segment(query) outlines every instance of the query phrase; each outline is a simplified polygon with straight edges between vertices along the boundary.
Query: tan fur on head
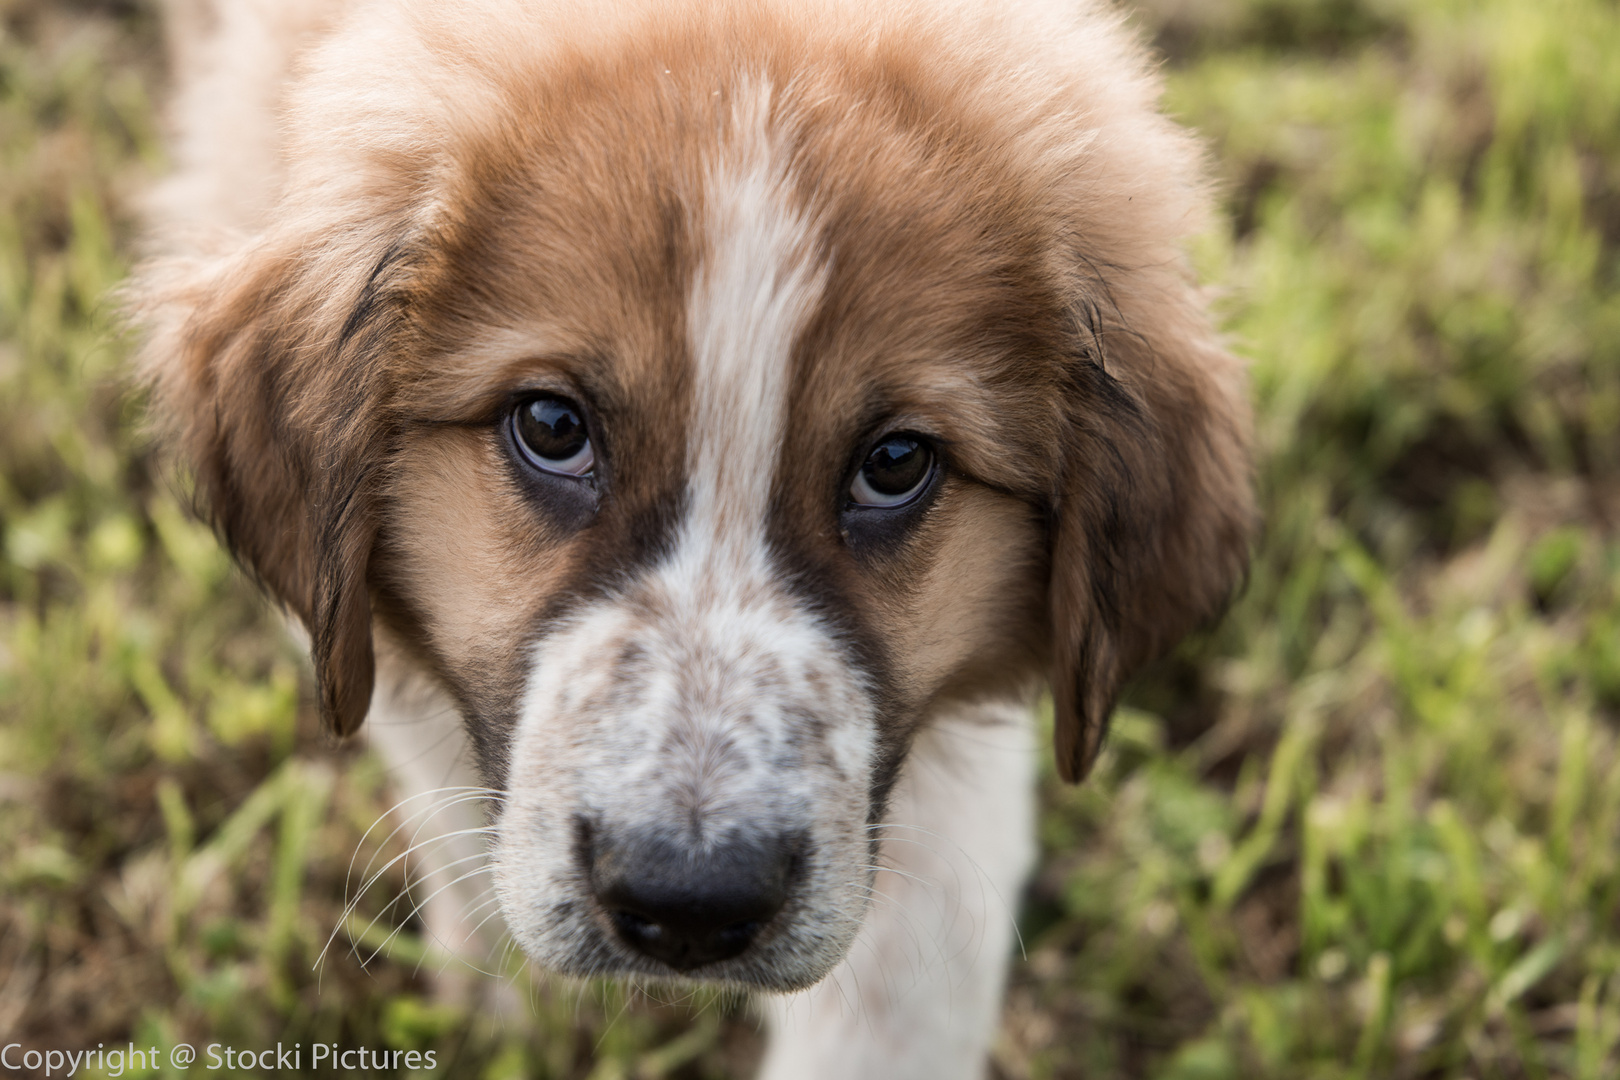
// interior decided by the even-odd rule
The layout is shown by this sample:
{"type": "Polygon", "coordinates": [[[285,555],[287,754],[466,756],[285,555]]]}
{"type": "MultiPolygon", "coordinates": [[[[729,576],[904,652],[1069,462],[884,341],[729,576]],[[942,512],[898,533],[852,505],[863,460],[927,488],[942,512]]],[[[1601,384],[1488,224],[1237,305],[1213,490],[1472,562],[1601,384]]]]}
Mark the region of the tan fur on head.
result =
{"type": "Polygon", "coordinates": [[[1181,252],[1208,209],[1196,145],[1156,111],[1157,80],[1114,14],[1092,4],[766,0],[760,3],[368,0],[338,7],[239,0],[220,9],[216,41],[261,51],[238,71],[193,48],[181,173],[158,199],[164,248],[136,283],[144,370],[223,539],[310,631],[325,721],[347,734],[365,718],[374,683],[424,685],[454,705],[487,785],[505,789],[493,859],[503,913],[528,954],[562,971],[672,974],[632,948],[599,880],[608,850],[717,852],[763,836],[781,849],[792,894],[744,955],[703,966],[699,977],[778,990],[810,986],[843,957],[867,913],[871,837],[916,741],[937,721],[1052,684],[1059,772],[1076,781],[1092,766],[1114,698],[1131,675],[1218,612],[1242,574],[1252,517],[1242,370],[1214,334],[1181,252]],[[597,462],[589,475],[558,477],[522,454],[513,416],[542,395],[577,405],[597,462]],[[866,454],[898,432],[932,447],[939,465],[914,503],[890,512],[850,501],[866,454]],[[231,188],[241,161],[267,164],[231,188]]]}

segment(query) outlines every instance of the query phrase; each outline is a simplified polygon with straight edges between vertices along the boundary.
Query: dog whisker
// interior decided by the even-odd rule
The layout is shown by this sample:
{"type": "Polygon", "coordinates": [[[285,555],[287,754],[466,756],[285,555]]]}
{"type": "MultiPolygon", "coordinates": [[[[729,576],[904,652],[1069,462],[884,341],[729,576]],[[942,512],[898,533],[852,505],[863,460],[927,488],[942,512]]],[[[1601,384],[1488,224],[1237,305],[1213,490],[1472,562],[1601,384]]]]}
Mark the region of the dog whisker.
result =
{"type": "MultiPolygon", "coordinates": [[[[442,843],[464,836],[488,835],[491,831],[490,827],[482,826],[474,828],[455,830],[419,841],[392,858],[374,873],[370,875],[346,902],[337,922],[314,962],[314,966],[318,968],[347,921],[356,911],[373,886],[395,865],[405,864],[406,888],[410,886],[409,859],[420,850],[430,850],[442,843]]],[[[345,882],[345,896],[349,894],[348,881],[345,882]]],[[[397,903],[397,896],[384,911],[397,903]]],[[[375,917],[367,929],[376,922],[375,917]]],[[[368,863],[368,873],[372,864],[368,863]]]]}
{"type": "MultiPolygon", "coordinates": [[[[446,810],[471,802],[477,802],[494,797],[493,789],[463,787],[443,788],[421,793],[396,802],[392,808],[369,827],[357,845],[345,877],[345,895],[352,880],[355,860],[374,829],[392,816],[397,821],[396,825],[378,845],[379,850],[386,847],[396,836],[416,822],[417,831],[413,836],[413,841],[423,827],[436,816],[446,810]],[[410,815],[403,816],[399,813],[407,803],[434,796],[432,800],[410,815]]],[[[376,855],[374,854],[362,873],[363,877],[370,874],[376,855]]]]}
{"type": "MultiPolygon", "coordinates": [[[[1017,920],[1016,913],[997,885],[993,876],[984,869],[975,857],[952,838],[921,826],[899,823],[881,823],[867,827],[871,830],[884,829],[906,829],[918,832],[949,846],[962,858],[975,873],[980,889],[988,889],[1012,927],[1021,957],[1027,960],[1027,950],[1017,920]]],[[[939,850],[931,845],[906,837],[885,836],[884,840],[888,842],[913,844],[946,862],[939,850]]]]}
{"type": "MultiPolygon", "coordinates": [[[[381,919],[396,907],[403,900],[408,898],[411,884],[407,883],[405,887],[398,891],[372,918],[361,931],[358,936],[351,935],[352,941],[350,955],[358,956],[358,949],[361,941],[381,919]]],[[[483,857],[481,853],[464,857],[443,865],[439,870],[447,870],[459,864],[483,857]]],[[[352,905],[346,911],[344,919],[334,931],[332,938],[328,938],[328,947],[338,932],[342,930],[352,909],[352,905]]],[[[488,872],[488,866],[480,866],[470,873],[488,872]]],[[[404,917],[407,920],[421,909],[419,905],[404,917]]],[[[393,933],[389,935],[389,940],[402,929],[403,922],[400,927],[396,927],[393,933]]],[[[435,891],[434,896],[443,891],[442,888],[435,891]]],[[[358,903],[360,898],[357,897],[354,903],[358,903]]],[[[321,960],[318,956],[317,963],[321,960]]]]}
{"type": "MultiPolygon", "coordinates": [[[[416,903],[400,922],[361,964],[365,966],[375,959],[404,928],[404,923],[418,914],[427,903],[450,888],[472,878],[489,872],[488,865],[480,865],[441,886],[421,901],[416,903]]],[[[445,870],[476,858],[481,858],[481,854],[477,856],[468,856],[445,864],[445,870]]],[[[384,908],[384,912],[390,910],[402,899],[406,898],[407,893],[401,893],[384,908]]],[[[363,931],[362,938],[381,917],[380,912],[363,931]]],[[[439,941],[439,945],[443,948],[450,949],[446,943],[439,941]]]]}

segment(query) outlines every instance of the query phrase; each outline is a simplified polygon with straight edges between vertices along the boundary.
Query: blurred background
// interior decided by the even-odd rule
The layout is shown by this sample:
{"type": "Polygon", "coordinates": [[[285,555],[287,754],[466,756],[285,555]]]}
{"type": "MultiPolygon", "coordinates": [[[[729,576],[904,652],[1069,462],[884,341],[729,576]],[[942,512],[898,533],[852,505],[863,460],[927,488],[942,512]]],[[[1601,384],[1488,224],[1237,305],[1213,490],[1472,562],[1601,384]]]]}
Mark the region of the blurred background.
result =
{"type": "MultiPolygon", "coordinates": [[[[1252,358],[1265,528],[1247,590],[1225,623],[1138,681],[1094,779],[1079,789],[1043,781],[1042,867],[1020,908],[1022,940],[994,1062],[1000,1078],[1620,1078],[1620,45],[1617,0],[1152,0],[1134,16],[1165,56],[1168,109],[1207,137],[1226,216],[1194,253],[1236,347],[1252,358]]],[[[373,760],[316,732],[307,668],[278,622],[198,524],[143,431],[110,292],[129,268],[137,194],[163,169],[161,25],[150,4],[0,0],[0,1036],[32,1047],[223,1042],[254,1049],[293,1042],[435,1050],[444,1076],[628,1079],[747,1076],[761,1039],[742,1003],[713,996],[650,996],[611,985],[536,987],[533,1024],[503,1026],[431,1000],[417,968],[425,952],[394,864],[346,916],[352,858],[382,866],[404,847],[369,828],[391,801],[373,760]]]]}

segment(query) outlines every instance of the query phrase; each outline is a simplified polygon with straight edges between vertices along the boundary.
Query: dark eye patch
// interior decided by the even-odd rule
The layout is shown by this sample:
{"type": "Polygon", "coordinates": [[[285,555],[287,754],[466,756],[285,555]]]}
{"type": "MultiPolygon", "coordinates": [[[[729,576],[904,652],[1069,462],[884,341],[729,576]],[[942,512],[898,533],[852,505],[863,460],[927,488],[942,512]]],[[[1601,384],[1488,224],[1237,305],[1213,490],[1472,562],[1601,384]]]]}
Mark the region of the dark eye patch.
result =
{"type": "Polygon", "coordinates": [[[505,451],[512,477],[527,495],[546,527],[572,532],[593,522],[601,500],[604,460],[600,459],[585,408],[574,400],[558,394],[535,394],[516,401],[496,430],[505,451]]]}
{"type": "Polygon", "coordinates": [[[859,555],[879,555],[903,543],[927,514],[946,472],[944,460],[931,439],[917,434],[901,431],[883,436],[870,445],[850,481],[839,523],[844,542],[859,555]]]}

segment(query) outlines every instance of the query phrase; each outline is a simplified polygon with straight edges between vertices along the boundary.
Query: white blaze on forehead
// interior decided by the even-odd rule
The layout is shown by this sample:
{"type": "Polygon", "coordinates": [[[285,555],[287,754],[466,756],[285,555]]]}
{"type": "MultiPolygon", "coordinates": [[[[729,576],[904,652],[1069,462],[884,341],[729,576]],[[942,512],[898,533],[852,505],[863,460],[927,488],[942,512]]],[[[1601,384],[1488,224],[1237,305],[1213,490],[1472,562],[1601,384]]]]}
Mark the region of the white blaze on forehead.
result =
{"type": "Polygon", "coordinates": [[[795,200],[784,131],[772,127],[770,86],[756,83],[740,92],[726,133],[706,177],[698,225],[703,255],[689,300],[689,322],[695,379],[688,461],[690,503],[682,553],[690,558],[692,544],[727,563],[750,563],[763,554],[764,519],[783,430],[793,341],[824,290],[825,274],[813,251],[813,224],[795,200]]]}
{"type": "Polygon", "coordinates": [[[793,344],[823,293],[826,272],[815,254],[815,221],[797,202],[789,162],[789,133],[772,126],[770,88],[755,84],[740,95],[691,204],[699,260],[688,302],[693,401],[687,450],[688,504],[671,556],[569,617],[536,642],[498,835],[495,874],[509,922],[529,955],[571,973],[655,970],[604,936],[580,870],[570,819],[588,820],[606,838],[673,834],[698,844],[735,837],[762,844],[803,837],[795,914],[775,937],[736,961],[737,977],[778,986],[801,984],[832,967],[853,937],[867,898],[860,882],[869,853],[866,804],[878,732],[872,693],[826,626],[771,577],[765,521],[783,439],[793,344]]]}

